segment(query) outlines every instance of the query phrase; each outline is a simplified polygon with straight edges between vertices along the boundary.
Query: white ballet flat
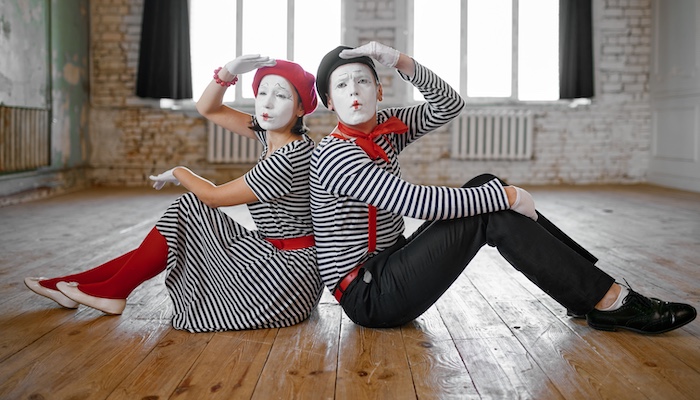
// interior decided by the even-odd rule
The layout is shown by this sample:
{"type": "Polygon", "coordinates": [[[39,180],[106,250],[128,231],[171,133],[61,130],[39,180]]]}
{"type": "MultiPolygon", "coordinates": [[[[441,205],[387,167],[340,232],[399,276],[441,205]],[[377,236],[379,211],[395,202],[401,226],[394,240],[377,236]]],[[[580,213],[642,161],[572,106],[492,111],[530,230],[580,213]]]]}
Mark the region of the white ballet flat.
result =
{"type": "Polygon", "coordinates": [[[85,293],[79,290],[77,282],[60,282],[56,285],[59,291],[69,298],[79,303],[99,310],[107,314],[116,315],[120,315],[123,311],[126,305],[126,299],[113,299],[96,297],[85,293]]]}
{"type": "Polygon", "coordinates": [[[39,281],[48,279],[43,277],[28,277],[24,279],[25,285],[31,290],[37,294],[48,298],[54,301],[63,307],[73,309],[78,308],[79,304],[69,298],[59,291],[47,288],[39,284],[39,281]]]}

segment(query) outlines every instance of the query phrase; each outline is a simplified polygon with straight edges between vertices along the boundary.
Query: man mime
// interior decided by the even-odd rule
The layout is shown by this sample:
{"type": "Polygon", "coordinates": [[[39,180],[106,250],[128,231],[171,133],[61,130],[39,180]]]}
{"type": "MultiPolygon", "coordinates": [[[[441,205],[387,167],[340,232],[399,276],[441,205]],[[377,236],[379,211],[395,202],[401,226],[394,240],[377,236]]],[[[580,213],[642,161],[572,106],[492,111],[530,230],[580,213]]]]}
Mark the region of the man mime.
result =
{"type": "Polygon", "coordinates": [[[316,83],[319,96],[326,107],[335,112],[339,125],[321,141],[313,153],[310,178],[312,215],[320,274],[325,284],[354,322],[367,327],[396,327],[411,321],[427,310],[452,284],[483,245],[495,246],[508,262],[573,314],[585,316],[591,327],[603,330],[627,329],[642,333],[658,333],[670,331],[688,323],[696,317],[696,309],[686,304],[665,302],[645,297],[626,287],[594,265],[596,260],[538,213],[529,193],[518,187],[506,185],[495,176],[482,174],[460,188],[411,184],[401,178],[398,155],[406,146],[458,116],[465,104],[459,94],[433,72],[399,51],[375,41],[356,48],[339,46],[328,53],[320,63],[316,83]],[[420,90],[427,102],[412,106],[377,110],[384,94],[372,59],[388,67],[396,68],[400,76],[420,90]],[[404,216],[428,221],[409,237],[404,239],[404,216]]]}

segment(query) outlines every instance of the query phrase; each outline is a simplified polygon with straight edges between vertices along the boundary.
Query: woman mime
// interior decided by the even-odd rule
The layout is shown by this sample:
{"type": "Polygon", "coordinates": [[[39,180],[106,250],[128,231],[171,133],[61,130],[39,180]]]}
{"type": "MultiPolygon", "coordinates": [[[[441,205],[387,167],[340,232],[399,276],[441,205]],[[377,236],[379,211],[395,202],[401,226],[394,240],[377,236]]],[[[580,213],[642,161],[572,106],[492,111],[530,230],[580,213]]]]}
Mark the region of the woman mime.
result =
{"type": "Polygon", "coordinates": [[[178,198],[166,211],[138,248],[88,271],[50,279],[26,278],[25,283],[31,290],[69,308],[76,308],[81,304],[98,309],[108,314],[121,314],[125,307],[127,297],[138,285],[166,270],[165,283],[174,305],[173,324],[175,328],[194,332],[281,327],[299,323],[308,317],[320,298],[322,286],[316,265],[316,256],[309,204],[309,166],[314,143],[306,134],[303,118],[317,107],[314,76],[293,62],[246,54],[214,71],[214,77],[197,103],[197,110],[209,120],[233,132],[261,141],[264,146],[258,163],[243,176],[221,185],[216,185],[180,165],[152,178],[157,190],[168,182],[183,185],[190,192],[178,198]],[[255,115],[250,115],[222,104],[226,88],[236,83],[238,75],[257,69],[253,82],[255,98],[255,115]],[[238,224],[217,207],[246,204],[258,229],[249,230],[238,224]]]}

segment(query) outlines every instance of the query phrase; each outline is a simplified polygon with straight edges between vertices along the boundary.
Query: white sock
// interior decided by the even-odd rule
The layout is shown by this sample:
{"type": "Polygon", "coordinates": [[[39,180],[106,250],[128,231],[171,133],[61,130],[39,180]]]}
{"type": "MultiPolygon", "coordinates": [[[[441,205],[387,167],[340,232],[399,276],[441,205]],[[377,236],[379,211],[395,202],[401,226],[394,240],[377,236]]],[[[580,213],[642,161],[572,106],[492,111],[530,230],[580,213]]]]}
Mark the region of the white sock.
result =
{"type": "Polygon", "coordinates": [[[624,286],[620,285],[621,289],[621,290],[617,298],[613,304],[606,308],[602,309],[599,310],[601,311],[611,311],[619,309],[623,304],[624,299],[625,299],[629,292],[628,288],[624,286]]]}

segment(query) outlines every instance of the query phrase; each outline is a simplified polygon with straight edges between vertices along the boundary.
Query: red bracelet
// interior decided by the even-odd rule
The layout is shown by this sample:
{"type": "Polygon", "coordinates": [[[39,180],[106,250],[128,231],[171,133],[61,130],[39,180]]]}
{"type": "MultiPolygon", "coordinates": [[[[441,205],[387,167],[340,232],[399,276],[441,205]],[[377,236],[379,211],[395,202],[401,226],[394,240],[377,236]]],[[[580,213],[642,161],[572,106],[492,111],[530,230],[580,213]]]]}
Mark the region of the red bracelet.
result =
{"type": "Polygon", "coordinates": [[[217,84],[218,84],[223,87],[229,87],[233,85],[235,85],[238,80],[238,76],[236,74],[233,79],[233,80],[227,82],[220,79],[218,73],[221,71],[222,67],[220,67],[214,70],[214,77],[213,77],[217,84]]]}

